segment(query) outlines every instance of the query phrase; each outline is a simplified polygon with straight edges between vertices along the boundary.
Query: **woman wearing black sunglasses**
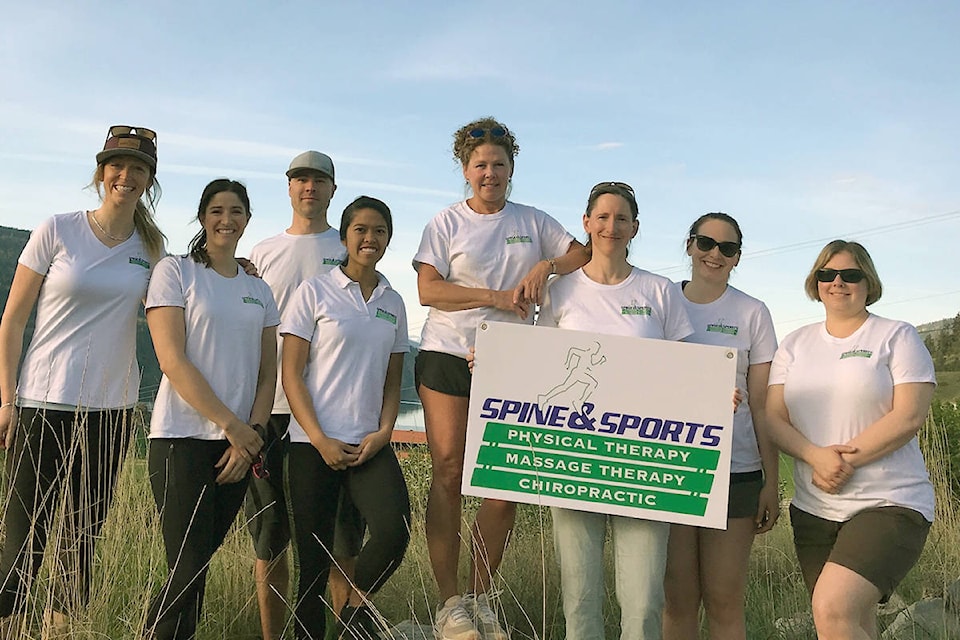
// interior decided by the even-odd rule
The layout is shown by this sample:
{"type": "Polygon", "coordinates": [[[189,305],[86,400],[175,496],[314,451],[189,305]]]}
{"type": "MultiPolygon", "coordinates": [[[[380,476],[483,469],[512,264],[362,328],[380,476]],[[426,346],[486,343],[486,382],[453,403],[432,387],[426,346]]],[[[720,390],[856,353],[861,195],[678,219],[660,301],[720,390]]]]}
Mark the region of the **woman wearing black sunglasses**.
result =
{"type": "Polygon", "coordinates": [[[804,327],[786,337],[775,355],[770,374],[766,413],[772,435],[780,448],[794,458],[795,495],[790,508],[796,553],[810,594],[817,633],[822,640],[877,637],[876,605],[886,600],[919,557],[934,516],[934,494],[916,436],[927,416],[936,382],[931,358],[913,325],[872,315],[866,308],[881,297],[882,287],[871,257],[860,243],[835,240],[823,248],[804,284],[809,297],[824,304],[825,321],[804,327]]]}
{"type": "Polygon", "coordinates": [[[427,437],[432,457],[432,480],[426,515],[427,542],[441,601],[436,618],[437,638],[452,640],[477,640],[479,632],[488,640],[503,640],[506,636],[497,619],[488,593],[492,576],[497,571],[515,515],[515,504],[485,498],[472,528],[473,562],[468,596],[461,596],[457,575],[461,526],[461,487],[470,381],[466,357],[474,343],[477,324],[482,320],[533,323],[532,305],[539,303],[546,280],[553,273],[568,273],[587,261],[581,246],[560,224],[541,210],[507,201],[518,146],[511,130],[491,117],[465,124],[454,135],[453,149],[471,196],[441,211],[426,227],[413,265],[417,269],[420,303],[431,307],[422,331],[421,350],[416,361],[417,388],[423,405],[427,437]]]}
{"type": "Polygon", "coordinates": [[[769,437],[764,420],[764,406],[770,365],[777,347],[772,319],[765,304],[729,285],[729,279],[740,258],[742,235],[738,222],[726,213],[714,212],[702,215],[690,226],[685,249],[691,260],[691,279],[678,285],[695,330],[690,342],[738,349],[737,387],[745,397],[734,413],[730,489],[726,530],[672,524],[665,582],[666,599],[663,630],[664,640],[683,640],[699,636],[701,601],[704,607],[711,639],[746,639],[744,604],[750,550],[755,534],[771,530],[778,517],[778,454],[769,437]]]}
{"type": "MultiPolygon", "coordinates": [[[[632,187],[622,182],[604,182],[592,187],[582,221],[592,250],[591,260],[577,271],[551,281],[537,323],[541,326],[643,338],[680,341],[694,333],[678,289],[666,278],[635,267],[627,261],[628,246],[639,230],[638,207],[632,187]],[[623,313],[625,308],[634,308],[636,313],[623,313]]],[[[669,524],[662,522],[552,507],[554,541],[561,572],[561,584],[567,640],[603,640],[604,632],[603,602],[605,593],[603,550],[609,524],[614,551],[617,599],[620,605],[621,638],[633,640],[660,638],[669,524]]]]}
{"type": "Polygon", "coordinates": [[[136,320],[153,265],[163,256],[165,238],[152,218],[160,190],[156,177],[156,133],[143,127],[112,126],[98,155],[92,183],[101,199],[98,209],[57,215],[38,224],[21,255],[0,324],[0,447],[7,448],[6,465],[9,491],[4,518],[5,539],[0,567],[0,616],[11,637],[17,636],[19,621],[8,616],[23,609],[30,584],[41,565],[50,525],[64,498],[68,502],[61,540],[73,539],[73,548],[59,550],[52,596],[44,623],[65,632],[65,614],[88,602],[94,542],[106,517],[131,430],[131,410],[137,400],[140,373],[136,360],[136,320]],[[36,327],[17,375],[28,317],[36,304],[36,327]]]}
{"type": "Polygon", "coordinates": [[[235,258],[236,247],[250,219],[250,203],[245,187],[237,181],[218,179],[208,183],[201,196],[197,216],[202,228],[191,241],[189,255],[165,257],[156,267],[147,293],[146,317],[163,375],[151,417],[148,467],[153,495],[158,508],[169,573],[165,583],[149,605],[145,636],[162,640],[193,639],[202,605],[205,581],[211,557],[222,543],[244,500],[251,464],[257,460],[263,442],[256,429],[270,418],[276,383],[276,330],[280,317],[271,289],[263,280],[246,274],[235,258]]]}

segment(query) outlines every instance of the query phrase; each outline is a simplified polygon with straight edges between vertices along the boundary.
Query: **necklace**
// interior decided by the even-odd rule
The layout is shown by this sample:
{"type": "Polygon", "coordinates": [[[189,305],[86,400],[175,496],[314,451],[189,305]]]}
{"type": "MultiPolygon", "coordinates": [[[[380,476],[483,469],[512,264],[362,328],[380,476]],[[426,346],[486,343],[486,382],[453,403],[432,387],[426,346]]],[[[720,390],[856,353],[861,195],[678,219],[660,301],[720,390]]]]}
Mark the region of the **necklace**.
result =
{"type": "Polygon", "coordinates": [[[104,236],[111,240],[118,242],[124,242],[130,238],[135,231],[135,227],[126,237],[120,237],[112,235],[108,232],[106,230],[97,219],[95,211],[91,211],[90,216],[96,226],[104,236]]]}

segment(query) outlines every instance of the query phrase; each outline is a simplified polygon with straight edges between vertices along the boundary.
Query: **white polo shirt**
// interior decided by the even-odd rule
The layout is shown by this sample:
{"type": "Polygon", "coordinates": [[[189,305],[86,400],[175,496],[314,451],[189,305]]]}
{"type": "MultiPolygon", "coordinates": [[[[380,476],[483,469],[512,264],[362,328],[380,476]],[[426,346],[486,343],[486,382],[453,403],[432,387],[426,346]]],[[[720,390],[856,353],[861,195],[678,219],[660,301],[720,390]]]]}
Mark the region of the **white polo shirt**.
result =
{"type": "MultiPolygon", "coordinates": [[[[383,391],[390,354],[408,352],[407,320],[403,300],[382,276],[368,301],[363,299],[359,284],[351,280],[338,268],[319,276],[305,280],[296,291],[284,315],[280,330],[282,335],[292,335],[311,342],[304,378],[321,427],[326,436],[351,444],[359,444],[363,437],[378,430],[383,403],[383,391]]],[[[291,442],[309,442],[307,435],[292,415],[289,430],[291,442]]]]}
{"type": "MultiPolygon", "coordinates": [[[[538,261],[565,255],[574,239],[558,222],[541,210],[508,201],[502,210],[493,214],[477,214],[463,201],[442,210],[424,229],[419,248],[414,258],[414,266],[423,263],[432,265],[447,282],[467,287],[505,290],[515,288],[538,261]]],[[[474,344],[477,325],[483,320],[533,324],[532,308],[525,322],[512,312],[487,307],[458,311],[443,311],[431,306],[422,331],[420,349],[465,357],[474,344]]]]}
{"type": "MultiPolygon", "coordinates": [[[[258,383],[263,329],[279,325],[280,317],[269,286],[259,278],[248,276],[240,268],[236,277],[228,278],[186,256],[168,256],[158,263],[149,287],[146,304],[148,310],[157,307],[179,307],[184,309],[186,356],[204,377],[220,401],[242,420],[249,421],[258,383]]],[[[223,431],[181,398],[164,374],[161,380],[151,419],[149,438],[193,438],[207,440],[225,439],[223,431]]]]}

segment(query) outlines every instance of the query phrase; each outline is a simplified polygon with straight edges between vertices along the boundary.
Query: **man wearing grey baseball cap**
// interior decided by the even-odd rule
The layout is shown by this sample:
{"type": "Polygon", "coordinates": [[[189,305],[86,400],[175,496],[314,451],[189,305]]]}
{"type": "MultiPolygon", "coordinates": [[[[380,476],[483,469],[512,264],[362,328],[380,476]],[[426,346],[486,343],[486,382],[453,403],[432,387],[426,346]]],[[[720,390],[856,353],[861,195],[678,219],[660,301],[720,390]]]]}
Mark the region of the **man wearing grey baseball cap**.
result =
{"type": "MultiPolygon", "coordinates": [[[[329,155],[311,149],[298,155],[291,161],[286,173],[292,210],[292,223],[283,233],[261,241],[251,251],[250,258],[271,289],[282,315],[298,286],[306,279],[319,275],[340,265],[346,254],[337,229],[331,227],[327,219],[328,206],[336,190],[334,164],[329,155]]],[[[285,614],[290,609],[287,600],[289,577],[286,549],[290,539],[286,499],[283,482],[283,465],[289,440],[287,433],[291,412],[278,375],[273,412],[264,432],[264,463],[251,481],[246,503],[246,515],[256,552],[255,574],[263,638],[268,639],[281,638],[285,614]]],[[[352,525],[361,532],[357,535],[362,538],[362,522],[352,525]]],[[[356,546],[342,555],[356,556],[356,546]]],[[[350,503],[344,514],[357,512],[350,503]]],[[[282,341],[278,341],[278,363],[280,362],[282,341]]]]}

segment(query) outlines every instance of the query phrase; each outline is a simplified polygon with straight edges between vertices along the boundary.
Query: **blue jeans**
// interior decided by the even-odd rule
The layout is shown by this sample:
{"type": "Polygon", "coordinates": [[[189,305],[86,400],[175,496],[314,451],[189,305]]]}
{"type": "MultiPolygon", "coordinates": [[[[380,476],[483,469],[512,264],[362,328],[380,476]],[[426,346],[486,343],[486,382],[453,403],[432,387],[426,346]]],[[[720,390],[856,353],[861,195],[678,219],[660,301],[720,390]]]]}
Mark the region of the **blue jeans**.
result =
{"type": "Polygon", "coordinates": [[[666,562],[669,525],[665,523],[565,509],[552,507],[555,548],[561,572],[561,583],[567,640],[601,640],[605,639],[602,607],[605,598],[603,548],[608,520],[612,530],[617,598],[621,609],[621,640],[648,640],[661,638],[661,623],[664,600],[663,582],[666,562]]]}

